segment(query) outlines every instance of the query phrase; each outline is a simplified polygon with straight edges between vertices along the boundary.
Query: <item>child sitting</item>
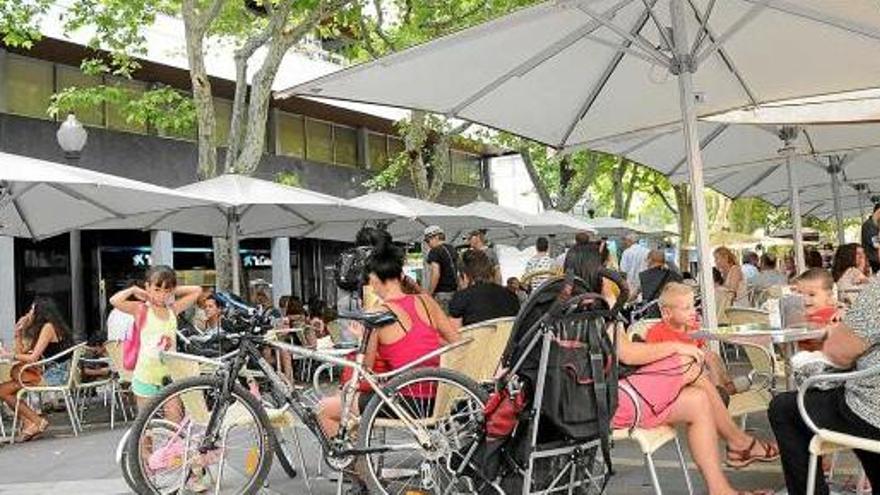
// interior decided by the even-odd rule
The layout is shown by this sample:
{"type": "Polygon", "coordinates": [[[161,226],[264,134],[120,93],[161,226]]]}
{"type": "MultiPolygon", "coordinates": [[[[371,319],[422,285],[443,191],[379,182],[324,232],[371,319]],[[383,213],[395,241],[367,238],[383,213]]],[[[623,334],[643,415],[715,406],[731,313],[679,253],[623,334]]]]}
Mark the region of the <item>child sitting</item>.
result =
{"type": "Polygon", "coordinates": [[[645,339],[646,343],[673,342],[680,342],[692,344],[704,350],[706,363],[711,381],[719,390],[720,394],[726,403],[730,395],[748,389],[750,385],[746,379],[741,383],[731,379],[721,358],[716,352],[706,349],[705,341],[698,339],[693,339],[689,334],[695,332],[698,327],[693,288],[678,282],[673,282],[666,285],[661,293],[659,300],[662,321],[655,324],[648,329],[645,339]]]}
{"type": "MultiPolygon", "coordinates": [[[[838,316],[838,305],[833,293],[833,277],[827,270],[816,268],[811,268],[799,276],[795,281],[796,292],[803,298],[806,319],[808,326],[815,328],[821,328],[834,323],[838,316]]],[[[791,357],[791,363],[795,378],[799,382],[812,375],[839,369],[821,352],[823,344],[821,340],[801,341],[797,346],[802,350],[791,357]]]]}
{"type": "MultiPolygon", "coordinates": [[[[834,282],[831,273],[821,268],[810,268],[795,279],[795,289],[804,302],[805,320],[810,327],[819,328],[825,327],[837,319],[838,313],[838,303],[833,294],[834,282]]],[[[812,340],[799,343],[800,350],[817,351],[821,349],[822,341],[812,340]]]]}

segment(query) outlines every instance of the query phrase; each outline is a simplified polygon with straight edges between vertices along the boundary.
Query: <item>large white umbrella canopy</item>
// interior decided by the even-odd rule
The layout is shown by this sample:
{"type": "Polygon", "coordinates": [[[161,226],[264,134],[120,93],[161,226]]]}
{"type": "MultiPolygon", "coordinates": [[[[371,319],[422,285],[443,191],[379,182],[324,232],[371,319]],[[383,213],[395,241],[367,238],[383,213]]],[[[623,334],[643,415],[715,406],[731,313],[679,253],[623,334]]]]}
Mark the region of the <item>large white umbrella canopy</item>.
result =
{"type": "Polygon", "coordinates": [[[108,219],[123,219],[148,212],[162,214],[168,210],[206,205],[206,201],[159,186],[84,169],[18,155],[0,152],[0,235],[42,239],[108,219]]]}
{"type": "Polygon", "coordinates": [[[426,110],[508,131],[561,148],[579,146],[589,141],[681,120],[684,124],[688,168],[694,191],[696,239],[700,248],[701,274],[707,326],[715,326],[704,188],[696,125],[697,117],[778,100],[873,87],[880,78],[880,10],[869,0],[842,2],[807,0],[796,2],[748,0],[564,0],[547,2],[417,47],[280,92],[282,97],[295,94],[366,102],[426,110]]]}
{"type": "Polygon", "coordinates": [[[360,223],[370,220],[395,218],[395,214],[384,210],[376,210],[354,204],[337,197],[237,174],[226,174],[218,177],[184,186],[176,190],[203,200],[209,205],[148,214],[126,219],[98,223],[92,228],[130,228],[166,230],[217,237],[227,237],[232,245],[233,290],[238,294],[240,287],[238,252],[238,242],[240,238],[288,236],[299,237],[311,236],[316,231],[329,224],[341,224],[360,223]]]}
{"type": "MultiPolygon", "coordinates": [[[[443,228],[447,235],[451,236],[464,231],[487,228],[512,227],[516,225],[503,219],[465,213],[454,207],[386,191],[379,191],[352,198],[348,204],[370,210],[387,212],[389,220],[385,224],[394,241],[411,242],[422,240],[425,227],[431,225],[437,225],[443,228]]],[[[352,241],[357,231],[363,223],[338,222],[320,226],[311,235],[322,238],[352,241]]]]}

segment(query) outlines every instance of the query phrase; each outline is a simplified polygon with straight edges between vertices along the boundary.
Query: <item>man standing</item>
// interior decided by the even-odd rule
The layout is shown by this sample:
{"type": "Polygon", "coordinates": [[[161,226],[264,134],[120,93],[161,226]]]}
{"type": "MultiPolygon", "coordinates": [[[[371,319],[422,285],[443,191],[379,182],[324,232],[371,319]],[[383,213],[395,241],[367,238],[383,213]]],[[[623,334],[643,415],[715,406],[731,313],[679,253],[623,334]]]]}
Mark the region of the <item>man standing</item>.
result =
{"type": "Polygon", "coordinates": [[[428,279],[428,291],[434,297],[444,310],[448,312],[448,304],[458,287],[458,275],[457,271],[458,261],[458,256],[454,248],[447,244],[444,231],[438,225],[430,225],[424,231],[424,242],[430,247],[426,260],[430,269],[430,275],[428,279]]]}
{"type": "Polygon", "coordinates": [[[530,277],[531,273],[542,272],[548,272],[554,269],[555,261],[548,255],[549,247],[549,243],[547,237],[538,237],[536,241],[536,254],[526,262],[525,272],[525,276],[530,278],[530,290],[534,290],[552,276],[548,274],[530,277]]]}
{"type": "Polygon", "coordinates": [[[623,241],[624,250],[621,255],[620,264],[621,271],[625,273],[632,294],[637,294],[640,289],[639,273],[648,269],[648,265],[647,260],[650,250],[638,243],[638,238],[635,234],[631,233],[624,236],[623,241]]]}
{"type": "Polygon", "coordinates": [[[474,230],[469,234],[468,241],[470,248],[485,253],[493,267],[494,273],[493,281],[498,285],[502,285],[501,272],[499,262],[496,254],[492,248],[488,246],[484,230],[474,230]]]}
{"type": "Polygon", "coordinates": [[[880,268],[880,251],[877,250],[880,246],[880,217],[880,203],[876,203],[872,215],[868,217],[862,225],[861,230],[861,243],[872,269],[876,273],[880,268]]]}

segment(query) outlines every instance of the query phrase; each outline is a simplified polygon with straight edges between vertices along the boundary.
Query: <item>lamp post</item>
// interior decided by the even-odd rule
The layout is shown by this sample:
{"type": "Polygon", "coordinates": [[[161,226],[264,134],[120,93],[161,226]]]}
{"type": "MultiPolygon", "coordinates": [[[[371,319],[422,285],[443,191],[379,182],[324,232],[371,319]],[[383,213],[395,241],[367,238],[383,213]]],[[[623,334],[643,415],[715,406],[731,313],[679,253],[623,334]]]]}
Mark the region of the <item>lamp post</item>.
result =
{"type": "MultiPolygon", "coordinates": [[[[81,236],[79,230],[71,230],[69,237],[69,257],[71,292],[71,321],[75,336],[79,340],[84,340],[85,322],[85,309],[83,289],[83,269],[81,245],[81,236]]],[[[70,165],[78,160],[87,141],[87,131],[71,112],[60,126],[56,134],[58,144],[64,152],[65,157],[70,165]]]]}

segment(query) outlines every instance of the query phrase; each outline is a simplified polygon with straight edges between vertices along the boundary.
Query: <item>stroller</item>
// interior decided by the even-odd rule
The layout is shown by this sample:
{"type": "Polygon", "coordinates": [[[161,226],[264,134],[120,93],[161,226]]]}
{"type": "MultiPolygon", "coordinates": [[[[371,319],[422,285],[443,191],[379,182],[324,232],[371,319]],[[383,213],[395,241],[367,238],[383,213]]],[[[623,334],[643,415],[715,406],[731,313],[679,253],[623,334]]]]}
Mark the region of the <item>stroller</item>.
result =
{"type": "Polygon", "coordinates": [[[613,472],[610,458],[611,418],[616,410],[617,386],[616,332],[607,332],[608,325],[616,321],[620,308],[627,297],[626,286],[616,273],[604,270],[599,274],[618,285],[622,295],[612,309],[599,294],[592,293],[586,283],[572,276],[551,279],[534,291],[519,313],[502,360],[502,368],[506,370],[486,405],[486,434],[469,464],[481,466],[479,477],[483,480],[477,493],[530,494],[542,493],[602,494],[613,472]]]}

